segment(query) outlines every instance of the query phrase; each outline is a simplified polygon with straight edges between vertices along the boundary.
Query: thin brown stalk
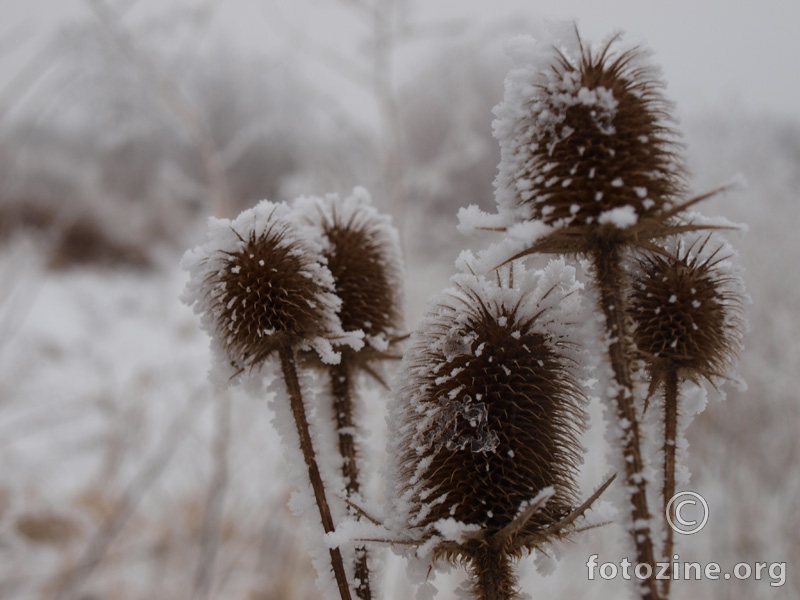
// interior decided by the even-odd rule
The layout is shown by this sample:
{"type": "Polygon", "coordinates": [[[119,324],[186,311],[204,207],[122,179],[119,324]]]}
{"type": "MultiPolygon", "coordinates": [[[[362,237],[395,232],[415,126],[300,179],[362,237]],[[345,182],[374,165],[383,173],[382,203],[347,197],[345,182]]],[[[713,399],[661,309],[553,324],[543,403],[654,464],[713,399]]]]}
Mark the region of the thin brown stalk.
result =
{"type": "MultiPolygon", "coordinates": [[[[330,533],[334,531],[334,525],[329,504],[326,497],[324,486],[317,463],[297,373],[294,350],[285,342],[278,350],[282,371],[290,402],[290,406],[295,422],[299,438],[301,451],[308,470],[308,474],[318,508],[325,533],[330,533]]],[[[340,550],[333,547],[330,551],[331,562],[335,578],[339,591],[342,600],[352,600],[340,550]]]]}
{"type": "Polygon", "coordinates": [[[516,576],[512,567],[511,556],[485,541],[476,541],[476,547],[469,552],[470,558],[470,569],[473,578],[472,593],[475,600],[514,600],[518,598],[516,576]]]}
{"type": "MultiPolygon", "coordinates": [[[[598,248],[592,255],[594,273],[599,291],[599,307],[605,318],[607,332],[609,339],[608,353],[617,386],[616,403],[618,422],[629,425],[623,434],[624,487],[631,491],[630,496],[631,519],[635,526],[631,531],[637,555],[637,562],[650,564],[652,573],[656,572],[655,558],[650,527],[640,525],[649,522],[651,516],[648,506],[646,482],[642,475],[644,470],[638,417],[635,410],[631,366],[633,353],[628,322],[626,317],[625,302],[622,294],[625,278],[619,263],[619,252],[615,244],[609,243],[598,248]]],[[[659,596],[655,578],[651,577],[646,582],[647,588],[642,590],[642,597],[658,600],[659,596]]]]}
{"type": "MultiPolygon", "coordinates": [[[[670,366],[665,374],[664,409],[664,424],[665,428],[664,439],[664,485],[663,498],[665,519],[668,502],[675,495],[675,474],[678,407],[679,394],[678,389],[678,372],[674,366],[670,366]]],[[[667,577],[664,581],[662,586],[663,596],[668,599],[672,569],[672,559],[674,539],[674,533],[669,523],[665,523],[665,532],[664,559],[669,565],[666,572],[667,577]]],[[[674,519],[674,507],[672,505],[670,517],[674,519]]]]}
{"type": "MultiPolygon", "coordinates": [[[[339,442],[339,450],[343,460],[342,471],[344,477],[346,495],[348,499],[359,493],[360,488],[356,446],[353,432],[355,427],[352,375],[344,355],[340,364],[331,366],[329,370],[333,397],[333,403],[339,442]]],[[[361,545],[355,549],[355,558],[354,575],[357,582],[355,593],[362,600],[371,600],[372,596],[370,587],[367,549],[361,545]]],[[[349,509],[352,515],[356,512],[351,505],[349,509]]]]}

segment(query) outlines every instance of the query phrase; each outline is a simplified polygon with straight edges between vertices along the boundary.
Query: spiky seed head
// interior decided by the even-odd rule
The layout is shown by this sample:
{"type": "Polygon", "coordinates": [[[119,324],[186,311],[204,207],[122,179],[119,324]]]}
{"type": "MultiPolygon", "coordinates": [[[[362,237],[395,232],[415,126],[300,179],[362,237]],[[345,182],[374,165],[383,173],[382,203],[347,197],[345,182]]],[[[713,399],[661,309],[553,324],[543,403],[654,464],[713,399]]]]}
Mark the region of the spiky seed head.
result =
{"type": "Polygon", "coordinates": [[[421,329],[414,335],[397,380],[402,383],[396,395],[394,422],[400,427],[395,446],[398,484],[394,492],[408,521],[402,527],[416,529],[423,538],[448,518],[479,530],[484,537],[497,533],[513,521],[525,504],[551,485],[555,492],[547,505],[526,523],[528,533],[559,520],[576,504],[575,475],[580,459],[579,433],[583,424],[584,397],[576,379],[575,342],[570,338],[569,323],[577,327],[580,306],[573,270],[559,260],[543,272],[529,272],[517,263],[495,282],[467,273],[453,277],[454,286],[433,300],[421,329]]]}
{"type": "Polygon", "coordinates": [[[630,310],[636,325],[634,337],[638,349],[646,359],[657,384],[666,368],[677,369],[685,376],[695,380],[702,378],[712,381],[724,377],[730,370],[742,346],[744,293],[741,280],[731,264],[732,248],[711,234],[685,244],[681,243],[663,254],[648,254],[640,258],[632,279],[630,310]]]}
{"type": "Polygon", "coordinates": [[[216,348],[235,373],[258,367],[282,346],[298,349],[315,348],[325,361],[336,362],[338,356],[331,350],[331,341],[358,343],[353,338],[345,335],[336,314],[341,304],[334,292],[333,278],[325,266],[319,245],[304,234],[287,205],[263,201],[253,208],[243,212],[234,220],[210,219],[208,242],[186,253],[182,264],[191,274],[183,299],[201,314],[203,326],[216,342],[216,348]]]}
{"type": "Polygon", "coordinates": [[[356,188],[351,196],[343,199],[334,194],[319,198],[301,198],[296,201],[295,206],[317,230],[324,241],[323,252],[334,279],[336,292],[342,301],[339,316],[344,329],[350,331],[361,330],[370,344],[385,349],[387,339],[396,336],[402,324],[403,274],[398,231],[392,226],[390,216],[381,214],[372,206],[369,194],[362,188],[356,188]]]}
{"type": "Polygon", "coordinates": [[[675,204],[686,192],[678,135],[672,125],[670,106],[662,94],[663,85],[657,69],[648,62],[648,53],[638,48],[621,48],[618,34],[596,51],[583,43],[575,29],[565,43],[560,39],[550,44],[518,41],[511,49],[516,64],[507,79],[504,101],[496,108],[495,135],[501,143],[501,159],[496,185],[496,199],[508,225],[533,219],[554,227],[588,228],[594,235],[611,235],[640,221],[656,218],[675,204]]]}

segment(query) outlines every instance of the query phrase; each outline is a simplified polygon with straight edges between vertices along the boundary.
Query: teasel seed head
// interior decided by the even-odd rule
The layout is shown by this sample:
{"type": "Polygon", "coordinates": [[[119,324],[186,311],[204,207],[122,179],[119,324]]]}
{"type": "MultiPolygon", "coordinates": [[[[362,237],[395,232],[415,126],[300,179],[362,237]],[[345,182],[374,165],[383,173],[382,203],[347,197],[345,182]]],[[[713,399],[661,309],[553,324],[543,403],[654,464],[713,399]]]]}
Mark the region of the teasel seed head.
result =
{"type": "Polygon", "coordinates": [[[332,350],[332,343],[360,346],[359,336],[343,332],[337,313],[341,303],[334,291],[334,283],[318,244],[303,233],[287,205],[263,201],[256,206],[241,213],[235,220],[213,219],[209,221],[208,242],[186,253],[182,264],[191,275],[182,299],[201,315],[203,326],[211,335],[216,353],[232,375],[258,367],[281,347],[316,350],[326,362],[337,362],[340,356],[332,350]]]}
{"type": "Polygon", "coordinates": [[[560,260],[552,262],[545,271],[528,271],[518,262],[501,269],[495,281],[466,272],[452,277],[453,286],[431,301],[426,319],[413,337],[396,380],[401,383],[394,400],[392,427],[399,430],[391,446],[395,467],[393,497],[398,499],[399,529],[412,532],[419,541],[432,538],[446,521],[454,521],[470,530],[472,542],[460,545],[444,544],[434,549],[434,555],[475,559],[475,539],[490,540],[514,522],[528,502],[550,489],[548,503],[525,520],[524,526],[499,551],[512,556],[527,547],[524,540],[568,515],[576,504],[576,472],[582,456],[578,437],[584,424],[584,396],[579,382],[579,349],[574,337],[583,319],[578,285],[573,269],[560,260]]]}
{"type": "Polygon", "coordinates": [[[711,233],[685,241],[680,240],[660,253],[649,253],[639,258],[632,277],[632,290],[630,300],[630,313],[636,324],[634,337],[638,350],[650,368],[654,387],[660,383],[667,369],[675,369],[684,377],[698,382],[702,379],[713,382],[728,376],[742,347],[746,296],[740,275],[731,262],[734,252],[728,244],[711,233]]]}
{"type": "Polygon", "coordinates": [[[551,41],[520,38],[508,48],[515,63],[506,80],[504,100],[495,108],[494,132],[502,147],[499,171],[495,183],[498,215],[486,215],[473,206],[460,213],[461,229],[489,229],[510,231],[516,224],[539,223],[539,229],[515,233],[529,238],[529,249],[513,258],[534,252],[588,254],[607,244],[638,245],[676,233],[675,215],[697,199],[684,202],[687,192],[681,146],[659,71],[650,61],[648,52],[638,47],[622,48],[618,33],[596,50],[584,44],[574,25],[572,32],[551,41]]]}
{"type": "Polygon", "coordinates": [[[344,329],[350,331],[363,330],[367,344],[364,350],[385,350],[391,340],[397,336],[402,326],[403,296],[403,269],[397,230],[392,226],[390,217],[379,213],[372,205],[368,191],[357,187],[350,196],[343,199],[333,193],[322,198],[308,197],[297,199],[295,207],[318,234],[323,243],[323,251],[334,280],[336,293],[342,301],[339,316],[344,329]]]}

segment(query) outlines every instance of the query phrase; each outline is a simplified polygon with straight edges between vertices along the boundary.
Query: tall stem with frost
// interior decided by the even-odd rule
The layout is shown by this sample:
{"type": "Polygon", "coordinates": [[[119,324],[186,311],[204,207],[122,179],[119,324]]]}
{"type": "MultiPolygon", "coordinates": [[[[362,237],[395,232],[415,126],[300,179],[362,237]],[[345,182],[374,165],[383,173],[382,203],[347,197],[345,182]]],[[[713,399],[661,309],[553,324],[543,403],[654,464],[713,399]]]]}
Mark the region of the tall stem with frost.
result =
{"type": "MultiPolygon", "coordinates": [[[[329,534],[335,529],[324,486],[316,459],[316,455],[313,446],[297,373],[294,352],[290,346],[285,344],[278,350],[282,372],[290,402],[291,411],[295,422],[300,442],[300,447],[308,472],[315,499],[320,515],[324,531],[329,534]]],[[[342,600],[351,600],[350,590],[348,585],[341,553],[338,548],[331,548],[330,552],[331,562],[339,592],[342,600]]]]}
{"type": "MultiPolygon", "coordinates": [[[[631,369],[632,347],[624,299],[621,290],[625,288],[625,277],[619,263],[619,252],[614,246],[601,248],[593,254],[594,273],[599,293],[599,307],[605,318],[606,331],[609,339],[608,352],[614,379],[616,395],[617,420],[622,429],[622,456],[625,470],[624,485],[630,490],[630,504],[632,524],[631,532],[637,553],[637,562],[649,564],[653,573],[656,566],[649,522],[651,517],[647,497],[647,482],[645,478],[638,416],[635,408],[631,369]]],[[[652,599],[658,599],[655,578],[649,578],[646,582],[652,599]]]]}

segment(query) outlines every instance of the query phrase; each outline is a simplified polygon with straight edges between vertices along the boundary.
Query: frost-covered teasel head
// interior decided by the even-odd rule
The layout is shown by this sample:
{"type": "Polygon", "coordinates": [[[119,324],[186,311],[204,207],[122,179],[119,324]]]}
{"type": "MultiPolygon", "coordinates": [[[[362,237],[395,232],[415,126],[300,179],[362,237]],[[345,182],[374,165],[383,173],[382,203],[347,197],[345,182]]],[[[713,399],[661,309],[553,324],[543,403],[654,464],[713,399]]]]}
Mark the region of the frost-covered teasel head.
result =
{"type": "Polygon", "coordinates": [[[743,310],[746,296],[739,272],[731,260],[735,253],[725,241],[712,233],[676,241],[662,253],[649,253],[638,259],[632,278],[630,312],[636,323],[634,337],[638,350],[644,357],[651,371],[654,385],[658,385],[667,369],[677,369],[683,376],[693,380],[705,379],[712,382],[729,376],[742,345],[744,326],[743,310]]]}
{"type": "Polygon", "coordinates": [[[325,265],[319,244],[304,234],[287,205],[264,201],[243,212],[234,221],[210,218],[207,242],[185,253],[182,265],[191,274],[182,299],[201,315],[203,328],[212,336],[213,346],[228,376],[259,366],[281,347],[296,349],[315,349],[326,362],[335,362],[340,358],[332,349],[331,342],[359,344],[358,336],[344,334],[337,313],[341,303],[334,291],[333,278],[325,265]]]}
{"type": "MultiPolygon", "coordinates": [[[[580,386],[578,337],[583,321],[582,305],[574,270],[560,260],[551,262],[544,271],[527,271],[521,263],[513,263],[486,277],[466,272],[452,277],[452,286],[430,301],[427,316],[413,338],[399,373],[390,426],[397,432],[390,446],[394,462],[392,497],[397,499],[398,530],[410,531],[417,541],[434,540],[455,523],[476,538],[488,540],[511,525],[527,505],[543,492],[549,495],[548,503],[527,518],[515,541],[502,548],[507,555],[520,551],[526,537],[564,518],[576,505],[576,470],[581,458],[578,436],[584,424],[584,396],[580,386]]],[[[469,544],[455,551],[445,542],[433,554],[470,556],[469,544]]],[[[469,254],[460,260],[469,271],[469,254]]]]}
{"type": "Polygon", "coordinates": [[[350,196],[343,199],[333,193],[322,198],[304,197],[295,201],[295,208],[319,234],[328,268],[333,276],[336,293],[342,301],[339,315],[343,328],[348,331],[362,330],[368,344],[378,350],[385,350],[389,340],[397,335],[402,325],[403,281],[403,269],[399,243],[399,235],[389,216],[381,214],[372,206],[370,196],[364,188],[356,188],[350,196]]]}
{"type": "MultiPolygon", "coordinates": [[[[659,70],[649,61],[649,53],[637,47],[624,47],[618,33],[596,49],[584,43],[574,28],[566,36],[554,39],[517,38],[509,48],[514,64],[506,80],[504,100],[495,108],[494,132],[501,145],[501,160],[495,184],[499,215],[494,218],[484,215],[487,228],[509,228],[518,223],[536,220],[549,228],[564,229],[545,251],[582,253],[593,240],[609,237],[631,239],[637,229],[646,228],[648,237],[654,237],[653,227],[686,193],[680,143],[670,115],[671,106],[665,99],[659,70]]],[[[462,226],[480,226],[480,220],[470,218],[475,209],[462,213],[462,226]]]]}

